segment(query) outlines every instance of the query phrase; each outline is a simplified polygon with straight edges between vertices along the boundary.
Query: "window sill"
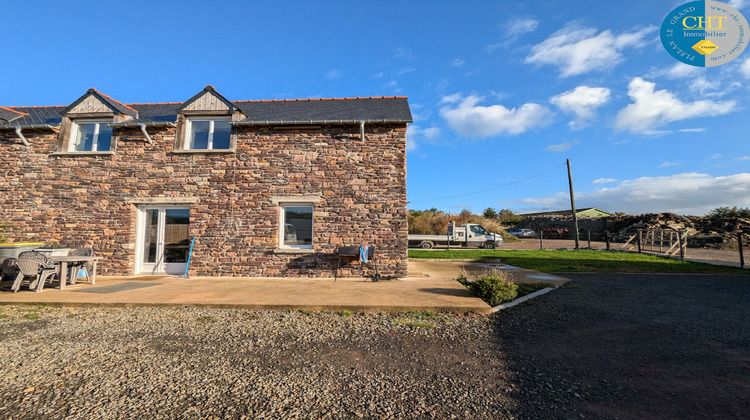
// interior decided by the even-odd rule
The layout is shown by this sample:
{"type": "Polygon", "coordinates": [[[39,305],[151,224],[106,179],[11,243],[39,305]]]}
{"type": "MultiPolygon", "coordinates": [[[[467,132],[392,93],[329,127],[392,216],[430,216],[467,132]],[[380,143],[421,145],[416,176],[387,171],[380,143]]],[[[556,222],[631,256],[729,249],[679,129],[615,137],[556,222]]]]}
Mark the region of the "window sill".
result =
{"type": "Polygon", "coordinates": [[[63,152],[55,152],[50,155],[54,156],[108,156],[115,155],[115,151],[85,151],[63,152]]]}
{"type": "Polygon", "coordinates": [[[316,252],[313,248],[278,248],[273,251],[274,254],[312,254],[316,252]]]}
{"type": "Polygon", "coordinates": [[[175,154],[232,154],[236,153],[236,149],[188,149],[186,150],[182,149],[172,151],[175,154]]]}

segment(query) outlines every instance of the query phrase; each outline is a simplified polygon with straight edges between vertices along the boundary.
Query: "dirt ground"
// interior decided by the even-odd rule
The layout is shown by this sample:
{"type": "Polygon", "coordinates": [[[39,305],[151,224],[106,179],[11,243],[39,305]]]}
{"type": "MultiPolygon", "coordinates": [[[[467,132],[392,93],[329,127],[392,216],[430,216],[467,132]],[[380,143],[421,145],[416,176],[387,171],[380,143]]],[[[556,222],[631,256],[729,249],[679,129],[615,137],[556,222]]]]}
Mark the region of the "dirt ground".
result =
{"type": "MultiPolygon", "coordinates": [[[[687,248],[685,258],[691,260],[697,260],[739,266],[740,259],[738,250],[721,250],[709,249],[687,248]]],[[[541,249],[540,239],[535,239],[523,239],[519,242],[507,242],[503,245],[503,249],[541,249]]],[[[543,249],[575,249],[575,244],[574,240],[562,239],[545,239],[543,242],[543,249]]],[[[606,242],[591,241],[590,245],[591,249],[595,249],[602,250],[606,249],[606,242]]],[[[750,248],[744,248],[745,267],[750,266],[750,248]]],[[[579,247],[584,248],[589,247],[589,242],[583,237],[579,242],[579,247]]],[[[612,243],[610,248],[618,250],[622,248],[624,244],[618,243],[612,243]]],[[[652,253],[655,255],[664,255],[663,253],[647,250],[643,250],[647,253],[652,253]]]]}

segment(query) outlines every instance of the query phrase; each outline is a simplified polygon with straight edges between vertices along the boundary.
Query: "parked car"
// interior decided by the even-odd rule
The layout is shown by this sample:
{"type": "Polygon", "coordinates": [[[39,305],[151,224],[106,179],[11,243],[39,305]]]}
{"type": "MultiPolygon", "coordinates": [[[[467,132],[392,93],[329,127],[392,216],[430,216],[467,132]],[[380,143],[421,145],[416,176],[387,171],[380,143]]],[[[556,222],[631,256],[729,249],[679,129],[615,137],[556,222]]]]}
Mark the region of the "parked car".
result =
{"type": "Polygon", "coordinates": [[[544,229],[543,232],[543,237],[545,238],[558,239],[563,238],[567,238],[569,234],[569,233],[568,229],[544,229]]]}
{"type": "Polygon", "coordinates": [[[535,236],[535,232],[533,230],[529,229],[511,229],[507,231],[511,235],[515,236],[519,238],[532,238],[535,236]]]}

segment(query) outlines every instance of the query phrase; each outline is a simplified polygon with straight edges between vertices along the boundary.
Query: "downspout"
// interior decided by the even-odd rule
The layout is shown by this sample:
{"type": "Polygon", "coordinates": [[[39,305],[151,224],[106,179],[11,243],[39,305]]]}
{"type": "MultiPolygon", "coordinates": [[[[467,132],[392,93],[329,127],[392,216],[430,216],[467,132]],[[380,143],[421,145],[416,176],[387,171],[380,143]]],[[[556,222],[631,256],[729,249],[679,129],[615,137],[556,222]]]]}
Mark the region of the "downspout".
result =
{"type": "Polygon", "coordinates": [[[364,141],[365,141],[365,133],[364,129],[365,125],[365,121],[364,120],[360,120],[359,122],[360,126],[360,132],[361,140],[364,141]]]}
{"type": "Polygon", "coordinates": [[[15,129],[15,131],[17,135],[21,140],[26,147],[30,146],[30,145],[27,140],[22,133],[22,130],[20,126],[16,126],[15,129]]]}
{"type": "Polygon", "coordinates": [[[145,124],[141,123],[139,125],[141,131],[146,138],[149,144],[152,144],[152,140],[148,133],[147,132],[145,124]]]}

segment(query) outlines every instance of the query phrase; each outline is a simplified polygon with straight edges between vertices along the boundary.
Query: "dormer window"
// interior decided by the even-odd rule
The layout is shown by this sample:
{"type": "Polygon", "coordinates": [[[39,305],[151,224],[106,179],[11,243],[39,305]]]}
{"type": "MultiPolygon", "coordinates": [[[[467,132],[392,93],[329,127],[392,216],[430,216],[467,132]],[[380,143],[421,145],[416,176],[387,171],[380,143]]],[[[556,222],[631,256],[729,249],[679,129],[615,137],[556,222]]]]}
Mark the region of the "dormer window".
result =
{"type": "Polygon", "coordinates": [[[105,120],[73,120],[71,130],[71,140],[68,144],[68,152],[87,152],[110,151],[113,129],[106,124],[113,122],[110,118],[105,120]]]}
{"type": "Polygon", "coordinates": [[[231,117],[187,117],[187,130],[188,136],[186,136],[184,149],[189,150],[218,150],[231,148],[231,117]]]}

